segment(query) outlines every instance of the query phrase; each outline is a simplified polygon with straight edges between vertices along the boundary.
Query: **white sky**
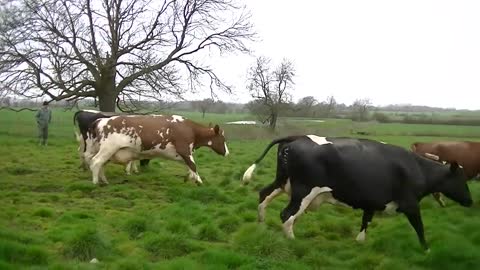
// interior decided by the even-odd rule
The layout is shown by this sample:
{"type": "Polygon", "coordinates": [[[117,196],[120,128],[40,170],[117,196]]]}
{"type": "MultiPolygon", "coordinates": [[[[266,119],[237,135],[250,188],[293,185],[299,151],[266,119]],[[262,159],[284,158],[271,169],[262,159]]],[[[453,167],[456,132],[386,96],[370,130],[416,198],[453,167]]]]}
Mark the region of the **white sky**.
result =
{"type": "Polygon", "coordinates": [[[480,1],[463,1],[459,0],[445,1],[388,1],[384,0],[372,1],[342,1],[336,0],[326,1],[244,0],[253,15],[252,21],[261,40],[252,45],[254,56],[240,55],[212,59],[211,64],[226,82],[234,86],[237,94],[233,96],[220,95],[224,101],[247,102],[251,99],[245,87],[247,70],[257,56],[263,55],[272,58],[276,64],[284,57],[290,58],[295,64],[296,69],[294,101],[304,96],[311,95],[322,101],[329,95],[334,95],[338,102],[350,104],[357,98],[370,98],[374,105],[381,105],[405,103],[463,109],[480,109],[480,5],[480,1]]]}

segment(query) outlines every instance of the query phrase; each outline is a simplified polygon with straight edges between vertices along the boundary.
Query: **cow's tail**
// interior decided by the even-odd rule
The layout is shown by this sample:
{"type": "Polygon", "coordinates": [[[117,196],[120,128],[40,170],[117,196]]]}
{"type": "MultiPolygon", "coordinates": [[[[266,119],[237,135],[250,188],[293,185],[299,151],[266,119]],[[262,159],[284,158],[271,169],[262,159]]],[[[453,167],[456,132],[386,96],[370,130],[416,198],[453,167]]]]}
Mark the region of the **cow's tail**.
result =
{"type": "Polygon", "coordinates": [[[79,133],[76,131],[78,130],[74,130],[76,140],[78,141],[76,142],[80,142],[83,138],[83,136],[79,133]]]}
{"type": "Polygon", "coordinates": [[[73,124],[76,125],[77,115],[81,112],[83,111],[80,110],[76,112],[75,113],[73,117],[73,124]]]}
{"type": "Polygon", "coordinates": [[[257,166],[263,159],[272,147],[277,144],[282,143],[288,143],[293,141],[297,139],[302,136],[288,136],[290,137],[286,137],[273,140],[266,148],[262,154],[245,172],[243,176],[242,181],[243,184],[247,184],[251,179],[254,172],[257,166]]]}
{"type": "Polygon", "coordinates": [[[82,111],[79,111],[75,112],[75,113],[73,117],[74,131],[75,137],[78,142],[80,142],[80,138],[75,126],[76,126],[77,115],[82,111]]]}

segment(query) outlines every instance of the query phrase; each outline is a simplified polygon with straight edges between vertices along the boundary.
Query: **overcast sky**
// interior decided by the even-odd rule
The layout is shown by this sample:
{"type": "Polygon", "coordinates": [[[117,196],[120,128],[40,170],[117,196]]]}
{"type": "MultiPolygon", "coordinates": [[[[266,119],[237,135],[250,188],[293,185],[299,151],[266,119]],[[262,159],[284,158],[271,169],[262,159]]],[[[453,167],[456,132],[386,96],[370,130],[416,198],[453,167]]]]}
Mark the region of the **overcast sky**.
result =
{"type": "Polygon", "coordinates": [[[217,69],[226,82],[234,86],[237,92],[235,96],[221,96],[224,100],[246,102],[251,99],[245,87],[246,71],[254,62],[255,56],[265,55],[277,63],[285,56],[295,63],[296,71],[294,101],[304,96],[311,95],[322,101],[329,95],[334,95],[338,102],[350,104],[357,98],[370,98],[375,105],[382,105],[404,103],[465,109],[480,109],[480,1],[418,1],[357,1],[324,1],[244,0],[253,15],[252,19],[260,40],[252,45],[254,56],[241,55],[212,59],[211,65],[217,69]]]}

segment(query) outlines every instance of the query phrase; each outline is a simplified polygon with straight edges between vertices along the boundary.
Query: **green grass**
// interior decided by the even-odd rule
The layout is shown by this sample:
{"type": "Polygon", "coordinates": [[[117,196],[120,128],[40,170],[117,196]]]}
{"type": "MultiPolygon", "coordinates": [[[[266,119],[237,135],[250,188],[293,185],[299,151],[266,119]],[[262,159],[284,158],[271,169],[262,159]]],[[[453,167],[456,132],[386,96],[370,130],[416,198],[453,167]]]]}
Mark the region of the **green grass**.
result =
{"type": "MultiPolygon", "coordinates": [[[[447,208],[440,208],[430,196],[421,201],[427,240],[432,248],[429,255],[423,253],[413,230],[404,216],[375,216],[364,244],[354,241],[362,220],[360,211],[327,205],[302,216],[295,225],[296,240],[288,240],[283,235],[279,214],[287,202],[287,195],[281,195],[268,207],[265,224],[257,224],[258,190],[272,181],[275,173],[275,150],[271,151],[258,168],[250,185],[242,186],[239,181],[244,171],[260,155],[270,138],[288,134],[307,133],[321,135],[350,135],[351,131],[371,131],[373,138],[408,148],[412,142],[446,139],[473,139],[480,136],[480,128],[472,127],[437,126],[365,123],[327,119],[323,124],[305,119],[281,119],[278,131],[273,134],[261,127],[231,126],[223,124],[228,121],[255,119],[247,115],[223,115],[207,114],[204,120],[200,114],[191,113],[186,116],[205,123],[218,123],[226,129],[231,155],[224,159],[206,148],[194,152],[199,171],[206,184],[199,186],[182,181],[187,172],[185,166],[179,163],[159,159],[152,162],[149,168],[136,175],[126,176],[121,165],[108,165],[106,172],[110,185],[103,187],[92,186],[90,173],[78,169],[77,144],[73,136],[72,113],[55,110],[50,131],[49,147],[41,147],[36,144],[36,129],[32,112],[0,112],[0,269],[409,269],[476,269],[480,267],[480,219],[478,202],[470,209],[465,209],[447,200],[447,208]],[[88,262],[95,257],[101,262],[95,266],[88,262]]],[[[480,197],[480,185],[474,182],[470,186],[475,202],[480,197]]]]}
{"type": "Polygon", "coordinates": [[[72,233],[73,235],[67,241],[65,247],[64,253],[68,258],[77,259],[83,261],[89,261],[94,258],[101,258],[105,252],[107,248],[105,243],[95,228],[82,228],[72,233]]]}

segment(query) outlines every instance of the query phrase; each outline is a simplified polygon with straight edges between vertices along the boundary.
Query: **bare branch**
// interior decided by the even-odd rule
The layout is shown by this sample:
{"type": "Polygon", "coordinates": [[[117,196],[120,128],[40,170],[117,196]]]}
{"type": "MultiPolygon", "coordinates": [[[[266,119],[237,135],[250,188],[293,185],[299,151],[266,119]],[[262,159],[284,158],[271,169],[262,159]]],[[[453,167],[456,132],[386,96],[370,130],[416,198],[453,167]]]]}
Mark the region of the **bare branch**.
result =
{"type": "Polygon", "coordinates": [[[275,129],[277,118],[279,114],[281,106],[289,102],[291,97],[287,91],[293,87],[294,68],[293,63],[285,59],[283,61],[278,68],[273,71],[270,70],[270,59],[263,57],[259,57],[256,61],[255,65],[250,68],[248,72],[248,88],[252,96],[255,100],[255,103],[250,106],[252,112],[263,115],[268,115],[267,119],[270,123],[270,128],[275,129]]]}
{"type": "Polygon", "coordinates": [[[194,58],[203,52],[223,54],[233,52],[248,53],[247,42],[253,41],[256,35],[250,22],[250,15],[243,6],[236,4],[234,0],[36,0],[5,1],[0,19],[0,81],[16,95],[28,97],[47,97],[52,100],[73,100],[88,97],[98,97],[101,109],[113,110],[118,96],[122,105],[130,104],[133,96],[153,100],[159,100],[174,96],[179,99],[188,91],[193,92],[199,91],[205,82],[213,97],[219,89],[230,93],[232,88],[218,77],[214,69],[206,63],[201,63],[194,58]]]}
{"type": "Polygon", "coordinates": [[[16,112],[20,112],[25,110],[32,111],[37,111],[36,109],[26,108],[15,109],[10,107],[2,107],[4,106],[0,107],[0,110],[10,110],[16,112]]]}

